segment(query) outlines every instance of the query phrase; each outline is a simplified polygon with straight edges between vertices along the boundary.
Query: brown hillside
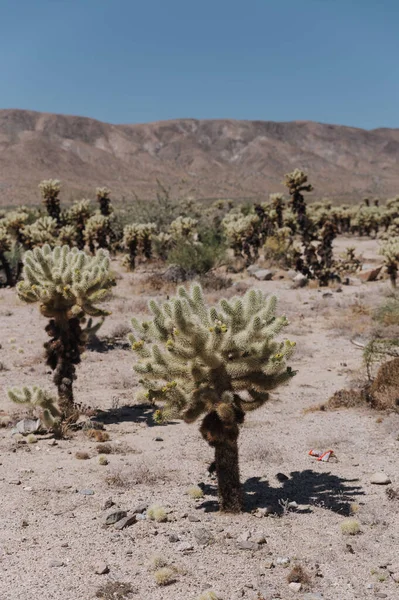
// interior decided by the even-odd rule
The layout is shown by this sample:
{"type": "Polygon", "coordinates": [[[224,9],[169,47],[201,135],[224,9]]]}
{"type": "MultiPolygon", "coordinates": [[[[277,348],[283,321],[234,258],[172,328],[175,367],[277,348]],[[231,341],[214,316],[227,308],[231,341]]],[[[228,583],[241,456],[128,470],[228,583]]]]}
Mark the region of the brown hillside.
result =
{"type": "Polygon", "coordinates": [[[92,193],[95,186],[106,185],[112,188],[115,198],[139,196],[151,198],[155,192],[157,178],[183,196],[249,198],[283,190],[281,183],[284,173],[298,166],[310,172],[316,195],[349,201],[367,195],[387,197],[399,194],[399,129],[364,130],[355,128],[309,122],[291,122],[283,123],[260,121],[209,120],[186,119],[135,125],[111,125],[87,118],[43,113],[21,110],[0,110],[0,204],[36,203],[39,199],[37,184],[43,178],[60,178],[64,185],[64,199],[86,193],[92,193]]]}

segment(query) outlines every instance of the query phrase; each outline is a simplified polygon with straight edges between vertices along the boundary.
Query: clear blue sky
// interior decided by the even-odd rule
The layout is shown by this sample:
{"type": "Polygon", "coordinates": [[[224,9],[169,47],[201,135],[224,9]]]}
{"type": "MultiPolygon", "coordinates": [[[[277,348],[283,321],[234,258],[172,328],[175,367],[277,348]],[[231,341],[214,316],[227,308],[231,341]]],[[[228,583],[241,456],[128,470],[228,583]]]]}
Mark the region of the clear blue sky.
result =
{"type": "Polygon", "coordinates": [[[370,128],[382,126],[399,127],[399,0],[21,0],[0,0],[0,108],[20,108],[88,116],[114,123],[136,123],[184,117],[253,119],[282,121],[311,120],[370,128]]]}

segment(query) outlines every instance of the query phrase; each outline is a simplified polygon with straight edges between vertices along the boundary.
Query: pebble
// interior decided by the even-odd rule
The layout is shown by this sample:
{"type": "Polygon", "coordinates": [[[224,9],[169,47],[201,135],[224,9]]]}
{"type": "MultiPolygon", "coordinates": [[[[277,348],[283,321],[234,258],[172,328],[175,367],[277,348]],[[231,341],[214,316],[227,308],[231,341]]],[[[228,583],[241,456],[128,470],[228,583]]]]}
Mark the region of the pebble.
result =
{"type": "Polygon", "coordinates": [[[102,562],[96,565],[94,569],[94,573],[100,575],[106,574],[109,572],[109,568],[107,564],[102,562]]]}
{"type": "Polygon", "coordinates": [[[146,514],[138,513],[140,514],[136,514],[136,519],[139,520],[146,520],[147,517],[146,514]]]}
{"type": "Polygon", "coordinates": [[[50,562],[49,566],[52,567],[61,567],[65,566],[65,563],[61,561],[54,560],[50,562]]]}
{"type": "Polygon", "coordinates": [[[381,592],[375,592],[375,597],[380,598],[386,598],[389,596],[385,593],[381,592]]]}
{"type": "Polygon", "coordinates": [[[205,545],[209,544],[212,539],[212,534],[205,528],[198,528],[194,533],[194,537],[197,543],[202,546],[207,546],[205,545]]]}
{"type": "Polygon", "coordinates": [[[155,437],[154,440],[154,441],[159,442],[165,441],[162,439],[164,438],[159,437],[155,437]]]}
{"type": "Polygon", "coordinates": [[[26,487],[24,487],[23,490],[26,491],[30,492],[34,489],[32,487],[28,486],[26,487]]]}
{"type": "Polygon", "coordinates": [[[298,592],[301,590],[302,586],[302,584],[298,582],[291,582],[290,584],[289,582],[289,587],[292,591],[297,592],[298,592]]]}
{"type": "Polygon", "coordinates": [[[238,543],[238,548],[242,550],[249,550],[256,551],[260,549],[260,545],[254,542],[250,541],[242,541],[238,543]]]}
{"type": "Polygon", "coordinates": [[[276,564],[284,567],[289,565],[290,563],[290,559],[287,557],[278,557],[276,560],[276,564]]]}
{"type": "Polygon", "coordinates": [[[94,495],[94,491],[90,489],[81,489],[83,490],[79,490],[79,493],[83,495],[89,496],[90,495],[94,495]]]}
{"type": "Polygon", "coordinates": [[[180,541],[180,539],[178,535],[173,533],[171,534],[170,534],[168,538],[170,543],[176,543],[180,541]]]}
{"type": "Polygon", "coordinates": [[[304,593],[303,600],[323,600],[323,594],[319,592],[310,592],[305,594],[304,593]]]}
{"type": "Polygon", "coordinates": [[[130,514],[118,521],[115,525],[115,529],[120,530],[121,530],[128,527],[132,525],[137,522],[137,518],[136,514],[130,514]]]}
{"type": "Polygon", "coordinates": [[[188,518],[189,521],[192,522],[199,522],[201,521],[200,517],[199,517],[196,515],[189,515],[188,518]]]}
{"type": "Polygon", "coordinates": [[[102,510],[107,510],[116,504],[114,502],[112,499],[113,498],[108,498],[105,502],[102,508],[104,509],[102,510]]]}
{"type": "Polygon", "coordinates": [[[10,480],[9,483],[9,484],[14,485],[21,485],[21,481],[16,479],[12,479],[14,480],[10,480]]]}
{"type": "Polygon", "coordinates": [[[380,485],[386,485],[391,483],[391,480],[385,473],[381,472],[377,472],[372,475],[370,479],[370,483],[380,485]]]}
{"type": "Polygon", "coordinates": [[[265,544],[267,543],[265,535],[261,533],[257,533],[252,536],[251,537],[251,541],[252,541],[260,545],[265,544]]]}
{"type": "Polygon", "coordinates": [[[270,569],[274,568],[274,564],[272,560],[268,561],[267,560],[264,564],[264,568],[266,569],[270,569]]]}
{"type": "Polygon", "coordinates": [[[177,550],[181,552],[184,552],[191,551],[194,549],[193,545],[187,542],[182,542],[177,546],[177,550]]]}
{"type": "Polygon", "coordinates": [[[399,572],[398,572],[391,574],[392,579],[397,583],[399,583],[399,572]]]}
{"type": "Polygon", "coordinates": [[[106,517],[105,522],[106,525],[111,525],[116,523],[127,516],[127,512],[122,510],[118,510],[111,513],[106,517]]]}
{"type": "Polygon", "coordinates": [[[144,503],[140,504],[138,504],[133,510],[132,512],[137,515],[140,514],[144,513],[147,511],[148,505],[144,503]]]}

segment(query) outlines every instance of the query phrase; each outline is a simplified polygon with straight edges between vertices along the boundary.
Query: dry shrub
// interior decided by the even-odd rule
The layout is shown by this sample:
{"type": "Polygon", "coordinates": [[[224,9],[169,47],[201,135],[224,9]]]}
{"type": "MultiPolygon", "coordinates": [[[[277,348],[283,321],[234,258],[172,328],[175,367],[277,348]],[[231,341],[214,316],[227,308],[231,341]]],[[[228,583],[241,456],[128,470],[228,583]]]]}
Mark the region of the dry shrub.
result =
{"type": "Polygon", "coordinates": [[[118,582],[113,581],[109,581],[103,586],[98,589],[96,593],[96,598],[99,598],[101,600],[127,600],[131,598],[137,592],[130,583],[118,582]]]}
{"type": "Polygon", "coordinates": [[[115,487],[122,488],[129,487],[131,483],[131,479],[125,474],[123,474],[120,470],[116,470],[109,473],[105,478],[105,483],[110,487],[115,487]]]}
{"type": "Polygon", "coordinates": [[[296,583],[300,583],[304,586],[308,586],[310,583],[310,577],[306,571],[305,571],[301,565],[295,565],[291,570],[287,577],[287,581],[290,583],[294,582],[296,583]]]}
{"type": "Polygon", "coordinates": [[[107,432],[97,429],[88,429],[84,432],[89,439],[93,439],[97,442],[104,442],[109,440],[110,438],[109,434],[107,432]]]}
{"type": "Polygon", "coordinates": [[[365,398],[364,394],[362,390],[350,389],[348,390],[344,389],[336,392],[333,395],[324,406],[323,410],[328,409],[350,408],[357,406],[363,405],[365,402],[365,398]]]}
{"type": "Polygon", "coordinates": [[[379,368],[376,376],[370,387],[368,394],[370,399],[370,403],[373,408],[380,410],[392,409],[399,410],[399,358],[394,359],[382,364],[379,368]]]}
{"type": "Polygon", "coordinates": [[[154,578],[158,586],[166,586],[176,581],[176,573],[174,569],[168,567],[164,567],[154,572],[154,578]]]}
{"type": "Polygon", "coordinates": [[[128,323],[122,322],[115,324],[108,337],[109,340],[117,340],[126,338],[126,337],[131,331],[131,329],[128,323]]]}
{"type": "Polygon", "coordinates": [[[87,452],[83,451],[79,451],[75,453],[75,458],[79,460],[86,460],[90,459],[90,455],[87,452]]]}
{"type": "Polygon", "coordinates": [[[111,454],[113,451],[113,447],[109,444],[106,443],[102,444],[101,443],[96,446],[96,449],[99,454],[111,454]]]}

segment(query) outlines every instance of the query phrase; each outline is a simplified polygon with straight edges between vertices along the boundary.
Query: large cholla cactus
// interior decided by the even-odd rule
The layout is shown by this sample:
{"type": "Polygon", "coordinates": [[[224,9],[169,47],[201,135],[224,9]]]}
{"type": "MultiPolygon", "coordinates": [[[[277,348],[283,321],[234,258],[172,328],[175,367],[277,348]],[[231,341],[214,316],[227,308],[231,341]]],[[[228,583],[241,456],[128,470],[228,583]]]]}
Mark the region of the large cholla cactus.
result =
{"type": "Polygon", "coordinates": [[[285,175],[285,181],[284,183],[288,189],[290,194],[292,197],[292,211],[296,214],[299,226],[304,243],[312,240],[312,225],[311,221],[306,214],[306,203],[302,192],[309,192],[313,191],[313,186],[307,182],[309,177],[304,172],[299,169],[295,169],[294,171],[285,175]]]}
{"type": "Polygon", "coordinates": [[[9,262],[5,254],[10,251],[12,246],[12,242],[11,238],[4,227],[0,226],[0,266],[4,271],[5,276],[6,280],[6,285],[11,286],[13,285],[13,276],[11,267],[9,262]]]}
{"type": "Polygon", "coordinates": [[[23,236],[24,228],[29,218],[29,214],[20,208],[19,210],[12,211],[8,212],[2,221],[2,224],[13,239],[14,240],[19,243],[23,243],[23,236]]]}
{"type": "Polygon", "coordinates": [[[282,228],[284,224],[283,214],[284,204],[284,195],[279,193],[270,194],[269,197],[273,211],[272,217],[273,219],[275,214],[276,223],[278,228],[282,228]]]}
{"type": "Polygon", "coordinates": [[[139,224],[135,223],[125,226],[123,233],[123,245],[128,253],[125,258],[125,262],[131,270],[134,270],[136,258],[139,251],[141,251],[144,257],[149,260],[152,256],[152,238],[157,229],[156,224],[153,223],[139,224]]]}
{"type": "Polygon", "coordinates": [[[106,187],[97,187],[96,190],[96,196],[100,206],[100,212],[103,216],[108,217],[113,211],[113,209],[110,198],[111,190],[106,187]]]}
{"type": "Polygon", "coordinates": [[[61,211],[60,204],[59,195],[61,188],[61,182],[58,180],[48,179],[50,180],[44,180],[39,184],[39,188],[41,192],[43,198],[43,202],[46,207],[49,216],[55,219],[58,225],[60,223],[61,211]]]}
{"type": "Polygon", "coordinates": [[[239,512],[242,503],[238,459],[238,445],[239,425],[243,423],[246,412],[262,406],[269,399],[269,391],[291,379],[294,373],[285,361],[291,356],[295,343],[288,341],[275,341],[276,337],[288,323],[285,317],[275,317],[277,299],[273,296],[266,298],[261,291],[250,290],[242,299],[221,300],[220,306],[206,307],[201,288],[198,284],[188,292],[181,286],[177,296],[161,306],[153,301],[149,304],[155,318],[150,322],[139,323],[136,319],[131,320],[135,334],[130,336],[132,348],[141,359],[134,369],[143,377],[141,382],[151,400],[160,400],[164,402],[162,414],[165,419],[180,418],[189,424],[205,414],[200,429],[202,436],[215,450],[215,460],[221,510],[239,512]]]}
{"type": "Polygon", "coordinates": [[[258,256],[261,240],[258,234],[260,219],[257,214],[251,213],[245,216],[241,212],[233,211],[225,216],[222,222],[223,228],[227,239],[236,256],[245,256],[248,263],[253,262],[258,256]]]}
{"type": "Polygon", "coordinates": [[[386,269],[393,287],[396,287],[396,283],[398,274],[399,266],[399,237],[388,240],[380,249],[380,254],[384,257],[386,269]]]}
{"type": "Polygon", "coordinates": [[[84,247],[85,243],[84,232],[86,224],[89,219],[91,215],[91,201],[88,199],[84,199],[75,202],[69,209],[66,214],[66,218],[67,222],[75,228],[76,234],[76,244],[81,251],[84,247]]]}
{"type": "Polygon", "coordinates": [[[13,388],[8,391],[8,396],[10,400],[18,404],[22,404],[27,405],[28,408],[34,412],[39,411],[39,417],[45,427],[53,432],[56,437],[60,437],[62,432],[61,421],[61,412],[57,406],[55,398],[45,390],[37,386],[33,386],[32,388],[27,387],[19,388],[13,388]]]}
{"type": "Polygon", "coordinates": [[[75,248],[71,249],[67,246],[51,248],[46,244],[43,248],[36,248],[32,251],[27,251],[24,258],[23,280],[17,286],[18,297],[22,300],[29,303],[39,302],[41,314],[50,319],[46,330],[51,339],[45,345],[47,363],[54,372],[54,382],[57,386],[59,397],[59,405],[64,417],[71,417],[75,411],[73,391],[73,382],[75,378],[76,365],[80,363],[80,356],[85,346],[86,338],[82,331],[81,325],[84,321],[85,315],[100,316],[108,314],[97,306],[107,295],[113,282],[109,267],[109,257],[106,251],[101,250],[93,257],[75,248]]]}

